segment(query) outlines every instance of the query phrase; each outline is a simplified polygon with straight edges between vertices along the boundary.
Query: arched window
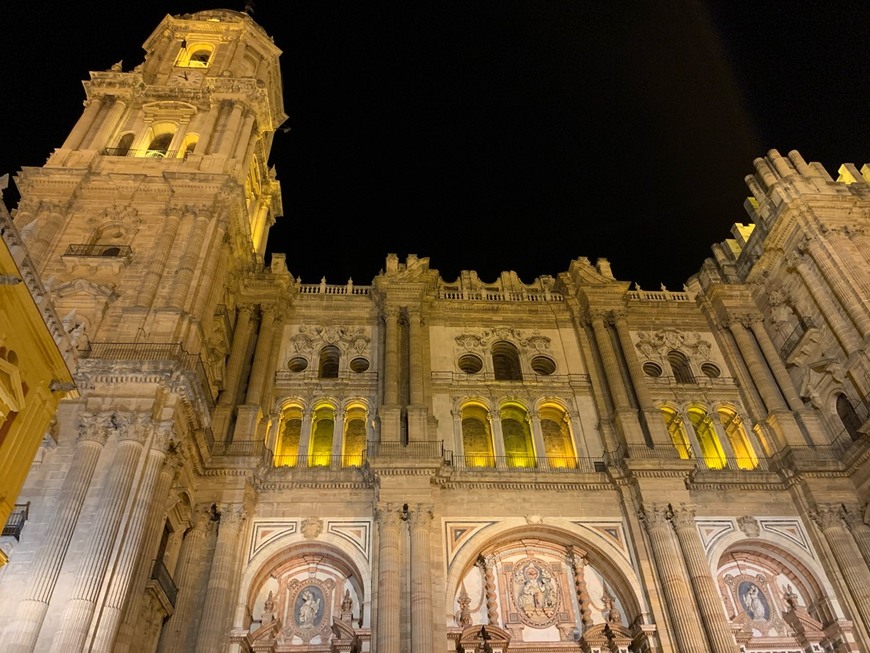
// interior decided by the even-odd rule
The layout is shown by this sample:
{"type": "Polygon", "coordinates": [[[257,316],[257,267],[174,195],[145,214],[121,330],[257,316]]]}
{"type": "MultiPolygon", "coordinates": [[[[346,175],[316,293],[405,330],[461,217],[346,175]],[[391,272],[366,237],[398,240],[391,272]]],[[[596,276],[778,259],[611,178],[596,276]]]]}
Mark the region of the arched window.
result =
{"type": "Polygon", "coordinates": [[[332,406],[324,405],[315,409],[314,414],[309,455],[309,467],[330,466],[332,458],[332,451],[335,422],[335,411],[332,406]]]}
{"type": "Polygon", "coordinates": [[[180,149],[180,155],[183,159],[195,151],[198,141],[198,134],[191,133],[185,135],[184,140],[180,149]]]}
{"type": "Polygon", "coordinates": [[[178,67],[205,68],[209,66],[214,50],[214,45],[207,43],[188,43],[184,40],[175,64],[178,67]]]}
{"type": "Polygon", "coordinates": [[[522,380],[522,376],[518,352],[515,346],[508,342],[498,342],[493,345],[492,350],[492,358],[495,380],[500,381],[518,381],[522,380]]]}
{"type": "Polygon", "coordinates": [[[125,133],[120,138],[114,151],[114,155],[119,156],[126,156],[129,152],[134,139],[134,133],[125,133]]]}
{"type": "Polygon", "coordinates": [[[676,383],[694,383],[695,379],[691,371],[687,357],[681,352],[673,350],[669,352],[667,357],[672,370],[672,374],[676,383]]]}
{"type": "Polygon", "coordinates": [[[153,137],[146,150],[145,157],[162,158],[166,156],[175,133],[167,132],[163,132],[153,137]]]}
{"type": "Polygon", "coordinates": [[[463,407],[461,411],[461,418],[462,438],[465,467],[493,467],[494,463],[492,439],[487,409],[482,406],[475,404],[470,404],[463,407]]]}
{"type": "Polygon", "coordinates": [[[858,415],[853,405],[846,395],[841,393],[837,395],[836,406],[837,413],[845,429],[849,434],[852,440],[858,440],[861,436],[859,429],[862,425],[862,421],[858,415]]]}
{"type": "Polygon", "coordinates": [[[303,418],[302,408],[296,406],[286,407],[282,414],[280,430],[277,439],[274,466],[286,466],[293,467],[297,466],[303,418]]]}
{"type": "Polygon", "coordinates": [[[340,354],[340,350],[334,344],[323,347],[320,353],[319,366],[319,378],[338,378],[340,354]]]}
{"type": "Polygon", "coordinates": [[[568,417],[565,411],[560,406],[543,406],[539,412],[540,425],[545,449],[546,462],[549,467],[562,468],[576,468],[577,462],[574,452],[568,417]]]}
{"type": "Polygon", "coordinates": [[[343,449],[343,466],[362,466],[366,444],[366,411],[363,405],[356,404],[349,407],[346,412],[344,428],[343,449]]]}
{"type": "Polygon", "coordinates": [[[693,457],[692,447],[681,416],[677,411],[672,408],[666,406],[661,408],[662,415],[673,444],[681,459],[689,459],[693,457]]]}
{"type": "Polygon", "coordinates": [[[723,469],[726,465],[726,458],[721,444],[716,434],[711,418],[705,410],[699,407],[690,407],[687,412],[689,419],[694,430],[700,449],[700,453],[707,467],[711,469],[723,469]]]}
{"type": "Polygon", "coordinates": [[[529,422],[528,415],[524,408],[512,404],[501,407],[500,418],[507,467],[532,468],[536,466],[535,453],[529,422]]]}
{"type": "Polygon", "coordinates": [[[757,455],[752,446],[739,414],[727,407],[721,407],[717,409],[717,413],[735,456],[737,466],[741,469],[755,469],[758,464],[757,455]]]}

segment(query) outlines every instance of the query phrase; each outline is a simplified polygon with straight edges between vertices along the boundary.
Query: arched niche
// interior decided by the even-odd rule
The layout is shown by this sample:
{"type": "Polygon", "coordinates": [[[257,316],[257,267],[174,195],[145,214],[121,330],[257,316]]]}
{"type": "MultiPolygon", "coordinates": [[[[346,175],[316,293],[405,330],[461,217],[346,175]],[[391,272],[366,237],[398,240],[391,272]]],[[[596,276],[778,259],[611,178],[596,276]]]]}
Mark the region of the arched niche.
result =
{"type": "MultiPolygon", "coordinates": [[[[297,635],[302,632],[310,634],[318,629],[293,629],[305,589],[314,587],[313,594],[323,602],[317,616],[317,626],[327,626],[340,616],[340,605],[348,592],[353,605],[352,609],[354,626],[370,627],[371,582],[369,563],[359,552],[347,549],[339,538],[329,533],[320,533],[316,540],[308,539],[298,533],[288,534],[275,539],[255,554],[249,562],[243,575],[240,591],[240,607],[235,617],[236,626],[253,631],[261,627],[267,602],[271,590],[275,617],[281,621],[285,637],[301,646],[319,641],[316,636],[306,642],[297,635]]],[[[328,640],[328,628],[323,628],[321,640],[328,640]]]]}
{"type": "Polygon", "coordinates": [[[487,623],[494,605],[500,624],[512,633],[512,642],[570,641],[578,639],[584,631],[613,619],[613,609],[619,613],[618,621],[628,626],[649,610],[643,604],[641,587],[627,554],[594,530],[566,521],[522,523],[516,519],[481,529],[464,544],[449,564],[447,576],[447,608],[446,621],[448,628],[466,627],[471,623],[487,623]]]}

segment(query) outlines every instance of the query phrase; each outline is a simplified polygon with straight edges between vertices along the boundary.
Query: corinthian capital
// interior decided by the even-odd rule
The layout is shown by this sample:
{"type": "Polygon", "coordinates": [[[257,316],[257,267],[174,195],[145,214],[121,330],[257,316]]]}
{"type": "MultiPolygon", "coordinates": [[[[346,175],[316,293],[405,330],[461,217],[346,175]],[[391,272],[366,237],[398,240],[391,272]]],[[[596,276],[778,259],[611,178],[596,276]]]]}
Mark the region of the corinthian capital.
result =
{"type": "Polygon", "coordinates": [[[810,517],[819,527],[823,531],[843,527],[842,506],[832,504],[830,505],[818,505],[816,511],[810,513],[810,517]]]}
{"type": "Polygon", "coordinates": [[[643,508],[639,513],[639,517],[649,532],[659,528],[670,528],[670,507],[666,504],[651,504],[643,508]]]}
{"type": "Polygon", "coordinates": [[[402,507],[392,503],[379,502],[376,507],[376,517],[381,528],[396,528],[400,526],[403,515],[402,507]]]}
{"type": "Polygon", "coordinates": [[[686,528],[694,529],[696,527],[695,516],[695,507],[685,504],[680,504],[680,506],[671,510],[671,520],[676,530],[680,530],[686,528]]]}
{"type": "Polygon", "coordinates": [[[419,503],[409,509],[407,517],[409,525],[412,529],[419,528],[428,529],[433,519],[433,507],[428,505],[424,505],[419,503]]]}

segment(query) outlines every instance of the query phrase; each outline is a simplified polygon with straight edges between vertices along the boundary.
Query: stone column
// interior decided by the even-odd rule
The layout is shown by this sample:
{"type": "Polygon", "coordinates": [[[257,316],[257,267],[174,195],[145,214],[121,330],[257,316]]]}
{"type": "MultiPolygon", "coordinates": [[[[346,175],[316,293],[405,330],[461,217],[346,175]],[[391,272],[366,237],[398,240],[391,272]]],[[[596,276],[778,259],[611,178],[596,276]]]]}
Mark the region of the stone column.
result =
{"type": "Polygon", "coordinates": [[[843,508],[843,519],[851,532],[856,544],[869,568],[870,568],[870,526],[864,522],[861,510],[857,507],[848,510],[843,508]]]}
{"type": "Polygon", "coordinates": [[[226,121],[218,148],[216,154],[229,157],[232,153],[233,147],[241,124],[244,107],[238,103],[232,103],[230,114],[226,121]]]}
{"type": "Polygon", "coordinates": [[[846,529],[841,515],[842,505],[819,506],[811,516],[824,535],[842,575],[858,614],[853,615],[862,621],[866,629],[870,629],[870,571],[857,545],[846,529]]]}
{"type": "Polygon", "coordinates": [[[184,252],[176,270],[169,303],[170,306],[183,310],[188,302],[188,298],[195,294],[196,290],[192,285],[194,271],[198,264],[199,255],[204,242],[210,219],[208,209],[201,209],[196,212],[191,230],[187,237],[187,241],[184,252]]]}
{"type": "Polygon", "coordinates": [[[102,99],[97,97],[87,101],[84,111],[62,146],[62,149],[75,149],[79,148],[85,137],[94,124],[102,106],[102,99]]]}
{"type": "Polygon", "coordinates": [[[267,367],[272,350],[273,329],[275,318],[275,308],[270,305],[262,305],[261,310],[262,316],[254,358],[251,369],[245,404],[259,404],[262,398],[262,393],[267,367]]]}
{"type": "Polygon", "coordinates": [[[154,301],[158,290],[159,283],[163,276],[170,251],[176,238],[181,217],[178,207],[169,207],[163,228],[156,242],[148,263],[148,268],[141,281],[136,302],[137,307],[150,307],[154,301]]]}
{"type": "Polygon", "coordinates": [[[394,307],[388,307],[384,309],[385,329],[385,352],[384,375],[384,404],[388,406],[398,406],[399,377],[398,326],[399,310],[394,307]]]}
{"type": "Polygon", "coordinates": [[[223,124],[230,109],[228,100],[221,100],[211,106],[208,114],[207,119],[200,129],[201,137],[196,148],[204,154],[214,154],[217,146],[219,143],[220,129],[223,124]]]}
{"type": "Polygon", "coordinates": [[[251,132],[254,122],[254,114],[251,110],[245,112],[244,121],[237,135],[235,147],[232,158],[237,159],[241,159],[244,155],[250,142],[251,132]]]}
{"type": "Polygon", "coordinates": [[[418,504],[407,513],[410,532],[410,584],[411,630],[411,650],[417,653],[434,653],[433,629],[432,574],[430,558],[430,532],[433,516],[432,507],[418,504]]]}
{"type": "Polygon", "coordinates": [[[423,321],[420,310],[408,310],[409,329],[409,342],[410,404],[415,406],[423,404],[423,344],[422,327],[423,321]]]}
{"type": "Polygon", "coordinates": [[[248,342],[252,328],[251,320],[252,314],[252,307],[248,305],[239,305],[238,310],[238,316],[234,330],[231,351],[226,370],[224,388],[218,400],[220,405],[233,405],[239,385],[239,379],[248,347],[248,342]]]}
{"type": "Polygon", "coordinates": [[[496,560],[492,555],[485,557],[481,556],[476,563],[484,577],[484,587],[486,603],[487,619],[487,625],[499,626],[500,623],[499,618],[496,586],[495,581],[495,570],[496,560]]]}
{"type": "Polygon", "coordinates": [[[739,653],[740,650],[733,636],[724,611],[724,607],[715,586],[695,521],[695,509],[684,505],[673,510],[672,521],[681,548],[697,603],[700,609],[701,621],[705,626],[710,646],[710,653],[739,653]]]}
{"type": "Polygon", "coordinates": [[[585,578],[585,568],[588,562],[584,553],[572,546],[569,549],[569,562],[572,568],[576,595],[581,614],[581,621],[584,631],[593,625],[593,621],[591,611],[591,603],[585,578]]]}
{"type": "Polygon", "coordinates": [[[375,511],[378,523],[378,583],[375,591],[377,592],[376,641],[377,645],[372,649],[379,653],[399,653],[401,649],[399,616],[401,589],[400,581],[401,563],[400,539],[401,533],[401,508],[393,504],[379,503],[375,511]]]}
{"type": "Polygon", "coordinates": [[[165,626],[160,649],[162,653],[186,653],[187,632],[190,626],[195,597],[197,575],[208,531],[212,524],[210,512],[207,508],[200,507],[193,517],[193,525],[185,535],[183,542],[175,575],[175,581],[178,590],[176,600],[175,611],[165,626]]]}
{"type": "Polygon", "coordinates": [[[118,437],[118,445],[102,489],[94,520],[88,532],[88,545],[81,558],[82,562],[75,579],[71,595],[62,616],[50,648],[51,653],[63,653],[82,650],[93,618],[99,593],[108,568],[112,551],[120,526],[142,450],[147,417],[115,414],[114,419],[118,437]]]}
{"type": "Polygon", "coordinates": [[[229,643],[230,611],[233,598],[234,582],[238,566],[239,534],[245,518],[244,510],[237,506],[226,506],[221,510],[216,546],[212,561],[203,609],[200,621],[195,651],[199,653],[215,653],[222,650],[229,643]]]}
{"type": "Polygon", "coordinates": [[[870,334],[870,316],[867,311],[867,303],[864,295],[856,293],[854,288],[845,283],[844,279],[852,279],[856,283],[862,286],[861,271],[857,271],[840,269],[834,262],[822,239],[811,237],[806,240],[803,246],[820,273],[821,277],[837,299],[845,313],[857,329],[860,337],[865,338],[870,334]]]}
{"type": "Polygon", "coordinates": [[[605,324],[603,311],[590,311],[590,318],[596,343],[601,357],[616,419],[621,429],[628,445],[646,444],[642,430],[637,427],[635,411],[631,406],[617,358],[609,332],[605,324]]]}
{"type": "Polygon", "coordinates": [[[677,650],[681,653],[709,653],[691,590],[683,572],[680,554],[669,519],[669,507],[661,504],[654,504],[646,509],[639,515],[649,534],[651,549],[655,559],[664,597],[665,606],[673,627],[677,650]]]}
{"type": "Polygon", "coordinates": [[[87,145],[92,149],[95,147],[101,149],[107,147],[109,138],[115,130],[126,108],[126,103],[118,97],[114,97],[111,105],[97,132],[87,145]]]}
{"type": "Polygon", "coordinates": [[[750,327],[776,381],[791,410],[797,412],[803,409],[804,405],[795,391],[793,383],[769,335],[763,325],[761,316],[753,316],[750,321],[750,327]]]}
{"type": "Polygon", "coordinates": [[[110,412],[98,415],[88,414],[81,417],[79,437],[70,467],[66,474],[61,490],[57,495],[57,505],[33,564],[27,589],[18,607],[14,618],[6,630],[2,650],[11,653],[28,653],[34,649],[50,602],[97,463],[112,426],[110,412]]]}
{"type": "Polygon", "coordinates": [[[152,570],[163,533],[163,527],[166,519],[167,499],[177,470],[182,463],[179,454],[169,454],[163,462],[156,488],[152,496],[145,533],[145,539],[141,550],[142,554],[136,562],[136,570],[130,596],[124,609],[124,618],[112,653],[126,653],[130,648],[135,627],[139,620],[145,585],[152,570]]]}
{"type": "MultiPolygon", "coordinates": [[[[540,416],[536,413],[529,416],[528,422],[532,435],[537,462],[537,466],[548,469],[551,465],[547,455],[546,447],[542,432],[540,416]]],[[[557,461],[556,466],[564,463],[566,461],[557,461]]]]}
{"type": "Polygon", "coordinates": [[[663,422],[660,411],[655,405],[648,387],[645,375],[637,355],[637,351],[630,336],[627,319],[624,311],[616,311],[614,315],[614,325],[623,354],[641,411],[653,442],[659,445],[669,446],[671,441],[663,422]]]}
{"type": "Polygon", "coordinates": [[[748,331],[755,317],[747,316],[730,320],[727,326],[734,337],[741,354],[746,363],[753,381],[760,393],[768,411],[777,410],[789,410],[778,390],[773,383],[765,362],[760,356],[748,331]]]}
{"type": "Polygon", "coordinates": [[[137,560],[143,557],[143,541],[146,536],[146,523],[155,502],[162,506],[172,478],[171,474],[161,474],[172,433],[173,423],[167,422],[152,427],[152,439],[138,491],[126,529],[125,535],[115,568],[115,572],[111,577],[91,649],[97,651],[116,651],[113,645],[120,626],[124,608],[134,575],[137,560]],[[161,480],[164,480],[163,496],[156,496],[161,480]]]}

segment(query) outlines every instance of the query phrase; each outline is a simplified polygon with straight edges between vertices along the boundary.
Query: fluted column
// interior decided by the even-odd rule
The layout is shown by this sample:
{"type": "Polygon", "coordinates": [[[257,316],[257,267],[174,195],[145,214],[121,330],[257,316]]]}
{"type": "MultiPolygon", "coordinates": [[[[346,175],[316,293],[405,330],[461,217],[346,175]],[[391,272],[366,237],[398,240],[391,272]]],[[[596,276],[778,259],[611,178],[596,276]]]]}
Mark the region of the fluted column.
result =
{"type": "Polygon", "coordinates": [[[148,452],[136,499],[133,506],[117,563],[109,584],[91,650],[117,652],[114,641],[120,627],[124,607],[137,566],[137,561],[143,558],[143,541],[146,535],[146,524],[155,502],[162,506],[171,481],[171,474],[161,474],[172,432],[173,423],[167,422],[154,426],[152,434],[151,448],[148,452]],[[156,496],[163,479],[163,496],[156,496]]]}
{"type": "Polygon", "coordinates": [[[616,311],[614,315],[614,325],[637,399],[651,436],[655,444],[670,445],[670,440],[659,410],[655,405],[646,382],[646,378],[630,335],[626,316],[624,311],[616,311]]]}
{"type": "Polygon", "coordinates": [[[97,117],[102,107],[102,99],[97,97],[87,101],[85,109],[75,126],[63,144],[62,149],[75,149],[79,148],[85,137],[95,123],[97,117]]]}
{"type": "Polygon", "coordinates": [[[204,606],[200,621],[195,651],[199,653],[215,653],[223,650],[229,639],[230,611],[235,578],[238,564],[239,534],[245,516],[242,508],[238,507],[226,506],[221,512],[216,545],[210,571],[204,606]]]}
{"type": "Polygon", "coordinates": [[[732,634],[725,614],[723,605],[712,578],[695,521],[695,509],[684,505],[673,510],[672,521],[683,555],[690,580],[700,612],[701,621],[704,625],[710,646],[710,653],[739,653],[740,650],[732,634]]]}
{"type": "Polygon", "coordinates": [[[176,238],[181,218],[180,209],[172,206],[168,211],[164,224],[148,263],[148,268],[141,281],[135,306],[142,307],[150,307],[156,296],[160,281],[163,277],[168,257],[176,238]]]}
{"type": "Polygon", "coordinates": [[[166,503],[176,472],[182,462],[179,454],[167,454],[161,468],[159,478],[148,509],[148,514],[143,545],[140,550],[141,554],[135,564],[136,568],[129,598],[124,608],[123,620],[112,653],[126,653],[130,648],[134,629],[140,617],[144,587],[155,563],[155,559],[161,540],[168,507],[166,503]]]}
{"type": "Polygon", "coordinates": [[[191,230],[187,237],[185,249],[178,267],[173,285],[169,305],[179,309],[184,309],[189,296],[197,291],[192,285],[194,271],[197,266],[199,257],[211,216],[207,209],[201,209],[196,212],[191,230]]]}
{"type": "Polygon", "coordinates": [[[682,653],[709,653],[701,625],[699,620],[691,590],[683,573],[680,554],[669,519],[669,507],[661,505],[654,505],[645,509],[640,516],[649,534],[651,547],[656,563],[664,596],[665,607],[672,623],[678,650],[682,653]]]}
{"type": "Polygon", "coordinates": [[[750,327],[758,344],[791,410],[796,412],[803,409],[804,405],[797,395],[792,381],[769,335],[763,325],[761,316],[754,316],[750,321],[750,327]]]}
{"type": "Polygon", "coordinates": [[[115,130],[126,109],[126,102],[120,98],[115,97],[110,107],[100,125],[99,129],[87,145],[90,149],[107,147],[109,138],[115,130]]]}
{"type": "Polygon", "coordinates": [[[748,330],[753,318],[749,317],[730,319],[728,327],[734,337],[741,355],[746,363],[753,381],[760,393],[768,411],[777,410],[789,410],[778,390],[772,382],[766,364],[759,355],[759,351],[755,346],[753,340],[749,335],[748,330]]]}
{"type": "MultiPolygon", "coordinates": [[[[541,426],[541,422],[539,414],[535,413],[529,416],[529,425],[532,435],[536,457],[538,460],[538,466],[548,467],[550,461],[547,460],[547,454],[546,447],[541,426]]],[[[564,461],[555,461],[556,465],[564,464],[564,461]]]]}
{"type": "Polygon", "coordinates": [[[842,505],[819,506],[811,516],[824,535],[842,575],[858,613],[855,617],[859,617],[863,623],[865,628],[870,629],[870,571],[857,545],[846,529],[841,515],[842,505]]]}
{"type": "Polygon", "coordinates": [[[398,323],[399,311],[396,307],[389,307],[384,309],[385,329],[385,353],[384,376],[384,404],[388,406],[398,406],[399,377],[398,323]]]}
{"type": "Polygon", "coordinates": [[[430,558],[430,532],[433,516],[432,507],[418,504],[407,513],[410,532],[410,583],[411,625],[411,650],[417,653],[434,653],[433,631],[432,574],[430,558]]]}
{"type": "Polygon", "coordinates": [[[856,544],[869,568],[870,568],[870,526],[864,522],[860,509],[856,507],[849,510],[843,509],[843,518],[854,539],[856,544]]]}
{"type": "Polygon", "coordinates": [[[186,653],[187,632],[190,627],[199,568],[208,531],[213,522],[208,508],[200,507],[192,517],[193,525],[184,537],[174,580],[178,589],[174,613],[166,624],[159,648],[161,653],[186,653]]]}
{"type": "Polygon", "coordinates": [[[381,504],[377,506],[376,514],[378,523],[378,583],[376,587],[378,607],[376,621],[377,631],[376,638],[377,646],[373,649],[380,653],[399,653],[401,649],[399,616],[401,587],[400,583],[401,561],[400,540],[402,523],[400,508],[394,504],[381,504]]]}
{"type": "Polygon", "coordinates": [[[239,379],[248,347],[248,342],[252,328],[251,320],[252,316],[252,307],[248,305],[239,305],[238,314],[233,334],[233,339],[230,356],[227,363],[224,388],[218,400],[220,405],[233,405],[239,385],[239,379]]]}
{"type": "Polygon", "coordinates": [[[114,418],[119,442],[105,482],[102,488],[94,522],[88,532],[88,545],[82,557],[82,564],[77,573],[71,595],[62,616],[50,648],[51,653],[65,653],[82,650],[94,613],[100,589],[107,571],[112,551],[132,485],[146,430],[146,418],[142,416],[124,416],[116,414],[114,418]]]}
{"type": "Polygon", "coordinates": [[[262,392],[267,368],[272,350],[273,329],[275,318],[275,308],[270,305],[263,305],[261,309],[262,316],[255,353],[249,377],[249,381],[245,403],[250,404],[259,404],[262,398],[262,392]]]}
{"type": "Polygon", "coordinates": [[[245,110],[244,120],[238,133],[232,158],[240,159],[244,156],[251,139],[251,132],[255,118],[253,111],[245,110]]]}
{"type": "Polygon", "coordinates": [[[408,310],[409,328],[409,343],[410,405],[421,405],[423,401],[423,338],[422,331],[423,319],[419,310],[408,310]]]}
{"type": "Polygon", "coordinates": [[[856,293],[854,288],[847,284],[844,280],[851,279],[855,284],[863,285],[862,280],[863,270],[841,269],[834,262],[829,252],[821,239],[810,237],[804,242],[804,247],[818,270],[822,278],[839,302],[843,310],[858,330],[859,335],[863,338],[870,334],[870,318],[865,295],[856,293]]]}
{"type": "Polygon", "coordinates": [[[595,310],[590,316],[596,343],[600,352],[608,384],[616,411],[628,410],[631,406],[624,385],[623,380],[613,348],[611,339],[606,327],[603,313],[595,310]]]}
{"type": "Polygon", "coordinates": [[[33,564],[26,592],[18,605],[15,617],[6,630],[2,650],[11,653],[29,653],[35,646],[49,605],[86,495],[98,460],[113,424],[110,422],[111,414],[106,413],[98,415],[88,414],[81,418],[79,437],[71,464],[57,498],[57,505],[33,564]]]}
{"type": "Polygon", "coordinates": [[[232,152],[241,123],[244,110],[244,106],[238,103],[233,103],[230,114],[225,124],[217,152],[218,155],[230,156],[232,152]]]}
{"type": "Polygon", "coordinates": [[[808,263],[805,256],[793,251],[787,258],[787,265],[796,270],[806,288],[831,328],[832,332],[841,345],[843,350],[847,356],[861,347],[861,342],[859,334],[853,324],[842,316],[840,309],[825,290],[825,282],[815,272],[808,263]]]}

